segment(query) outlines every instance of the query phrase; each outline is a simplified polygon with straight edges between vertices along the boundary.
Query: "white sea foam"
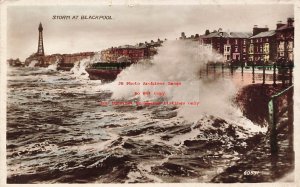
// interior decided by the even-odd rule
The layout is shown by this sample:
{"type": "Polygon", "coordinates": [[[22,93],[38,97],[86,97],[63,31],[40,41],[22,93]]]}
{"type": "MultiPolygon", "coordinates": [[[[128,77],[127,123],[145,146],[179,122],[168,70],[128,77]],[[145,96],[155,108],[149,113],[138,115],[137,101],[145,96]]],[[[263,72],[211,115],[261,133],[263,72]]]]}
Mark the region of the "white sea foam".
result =
{"type": "Polygon", "coordinates": [[[201,114],[207,114],[228,119],[234,119],[238,116],[242,116],[233,105],[232,100],[237,90],[233,82],[229,80],[218,79],[214,80],[203,79],[199,79],[199,72],[201,68],[204,71],[208,62],[218,62],[223,60],[221,55],[218,54],[205,48],[201,48],[197,42],[187,41],[168,41],[159,49],[158,53],[152,61],[152,64],[142,62],[134,65],[122,71],[114,82],[103,86],[102,89],[107,89],[113,92],[112,98],[117,99],[129,99],[133,97],[139,97],[140,100],[154,100],[161,97],[152,94],[150,97],[142,95],[134,96],[135,91],[136,92],[150,91],[152,93],[155,91],[165,92],[166,96],[163,98],[168,101],[180,101],[189,102],[196,101],[201,103],[197,106],[183,105],[178,110],[179,116],[183,116],[186,120],[192,121],[196,121],[201,118],[201,114]],[[141,83],[146,82],[160,82],[164,81],[165,83],[177,81],[181,82],[181,86],[128,86],[130,85],[119,86],[119,82],[127,82],[129,81],[133,81],[141,83]]]}
{"type": "Polygon", "coordinates": [[[54,71],[56,71],[58,66],[59,61],[60,61],[58,57],[54,63],[49,65],[47,68],[47,70],[54,71]]]}
{"type": "Polygon", "coordinates": [[[74,67],[69,71],[73,74],[73,76],[80,79],[89,80],[89,75],[86,70],[85,70],[88,65],[89,67],[89,65],[100,61],[101,55],[101,53],[95,53],[95,55],[89,58],[85,58],[74,63],[74,67]]]}
{"type": "Polygon", "coordinates": [[[90,60],[88,59],[82,59],[82,60],[75,62],[74,66],[70,71],[73,75],[73,76],[77,78],[88,79],[88,74],[85,69],[86,67],[90,62],[90,60]]]}
{"type": "Polygon", "coordinates": [[[39,62],[36,60],[32,60],[28,66],[29,67],[35,67],[35,65],[39,62]]]}

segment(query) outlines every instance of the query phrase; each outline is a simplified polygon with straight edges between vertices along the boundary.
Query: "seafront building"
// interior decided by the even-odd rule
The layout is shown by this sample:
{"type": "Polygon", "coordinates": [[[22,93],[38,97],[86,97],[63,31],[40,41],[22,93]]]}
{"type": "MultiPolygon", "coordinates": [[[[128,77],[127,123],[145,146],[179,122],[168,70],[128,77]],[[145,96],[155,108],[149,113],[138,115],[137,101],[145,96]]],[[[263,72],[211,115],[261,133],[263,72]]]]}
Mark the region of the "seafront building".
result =
{"type": "Polygon", "coordinates": [[[287,23],[288,24],[284,24],[278,23],[277,26],[276,32],[277,50],[277,58],[282,58],[290,60],[288,61],[293,61],[294,57],[293,58],[294,42],[294,27],[293,22],[294,24],[294,19],[292,18],[288,18],[287,23]]]}
{"type": "MultiPolygon", "coordinates": [[[[225,63],[232,63],[237,65],[242,64],[254,64],[258,65],[265,64],[272,64],[279,59],[282,59],[288,61],[293,61],[294,35],[294,18],[288,18],[286,24],[278,22],[275,30],[269,30],[268,26],[262,27],[254,26],[252,32],[224,32],[221,28],[212,32],[207,29],[204,35],[195,34],[188,37],[183,31],[178,39],[183,40],[189,40],[199,42],[200,46],[216,52],[223,55],[225,63]]],[[[161,46],[163,41],[159,39],[155,43],[152,39],[151,42],[140,43],[136,45],[125,45],[117,47],[112,47],[102,51],[101,53],[102,59],[101,57],[102,62],[128,62],[135,63],[142,59],[152,58],[157,52],[157,48],[161,46]]]]}
{"type": "Polygon", "coordinates": [[[213,31],[213,32],[206,35],[202,35],[199,39],[200,45],[202,45],[223,55],[226,62],[235,61],[246,60],[247,58],[248,41],[247,39],[252,35],[251,33],[241,32],[223,32],[221,28],[217,31],[213,31]]]}
{"type": "Polygon", "coordinates": [[[139,43],[135,45],[125,45],[117,47],[112,47],[101,51],[101,61],[110,63],[113,62],[113,63],[120,62],[125,62],[136,63],[140,60],[144,59],[148,59],[152,57],[156,54],[157,54],[157,47],[159,47],[162,45],[163,41],[158,38],[156,42],[152,40],[149,42],[146,41],[145,43],[139,43]]]}
{"type": "Polygon", "coordinates": [[[272,31],[268,31],[262,32],[249,38],[250,43],[249,46],[249,55],[248,60],[250,63],[255,62],[266,63],[270,63],[276,61],[276,49],[277,51],[276,42],[276,35],[275,30],[270,30],[272,31]]]}
{"type": "MultiPolygon", "coordinates": [[[[287,61],[293,61],[294,37],[294,18],[288,18],[286,24],[280,23],[282,22],[277,23],[275,30],[270,30],[267,26],[263,27],[259,27],[256,25],[254,25],[252,33],[246,32],[223,32],[222,29],[216,30],[210,33],[209,30],[206,30],[205,34],[200,36],[199,37],[198,41],[201,46],[214,51],[224,56],[224,62],[233,63],[239,63],[241,62],[250,64],[255,63],[258,65],[263,63],[266,64],[271,64],[280,59],[287,61]]],[[[180,39],[189,39],[185,35],[185,33],[182,33],[180,39]]]]}

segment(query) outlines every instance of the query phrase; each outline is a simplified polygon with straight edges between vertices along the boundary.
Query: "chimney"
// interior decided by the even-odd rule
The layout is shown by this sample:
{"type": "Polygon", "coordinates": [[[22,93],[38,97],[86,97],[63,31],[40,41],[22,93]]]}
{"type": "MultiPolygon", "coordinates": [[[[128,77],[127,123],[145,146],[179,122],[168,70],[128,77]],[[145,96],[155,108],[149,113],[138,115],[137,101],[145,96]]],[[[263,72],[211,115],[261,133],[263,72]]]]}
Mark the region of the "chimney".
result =
{"type": "Polygon", "coordinates": [[[211,32],[207,29],[205,32],[205,35],[209,35],[210,33],[211,32]]]}
{"type": "Polygon", "coordinates": [[[262,32],[264,32],[269,31],[268,27],[264,28],[260,28],[256,25],[254,25],[253,30],[253,36],[254,36],[262,32]]]}
{"type": "Polygon", "coordinates": [[[293,18],[288,18],[287,21],[288,27],[293,27],[293,22],[294,22],[293,18]]]}
{"type": "Polygon", "coordinates": [[[285,25],[285,24],[282,23],[282,21],[278,21],[276,25],[276,29],[277,29],[285,25]]]}
{"type": "Polygon", "coordinates": [[[186,37],[184,32],[181,33],[181,38],[183,39],[187,38],[186,37]]]}

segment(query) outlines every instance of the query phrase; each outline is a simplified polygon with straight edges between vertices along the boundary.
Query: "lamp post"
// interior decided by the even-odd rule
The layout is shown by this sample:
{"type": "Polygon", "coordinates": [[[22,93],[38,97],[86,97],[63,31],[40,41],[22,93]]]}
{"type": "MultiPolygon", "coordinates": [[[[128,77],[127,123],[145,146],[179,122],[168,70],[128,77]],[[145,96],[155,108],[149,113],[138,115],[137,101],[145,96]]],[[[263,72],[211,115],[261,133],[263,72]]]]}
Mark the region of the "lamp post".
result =
{"type": "Polygon", "coordinates": [[[233,75],[233,59],[230,64],[231,74],[232,77],[233,75]]]}
{"type": "Polygon", "coordinates": [[[224,79],[224,63],[222,63],[222,76],[224,79]]]}
{"type": "Polygon", "coordinates": [[[276,62],[273,62],[273,84],[275,87],[276,83],[276,62]]]}
{"type": "Polygon", "coordinates": [[[255,65],[255,61],[253,61],[252,66],[252,83],[255,83],[255,74],[254,69],[255,65]]]}
{"type": "Polygon", "coordinates": [[[265,83],[265,62],[267,61],[263,61],[263,86],[265,83]]]}
{"type": "Polygon", "coordinates": [[[244,64],[245,58],[243,58],[243,61],[241,63],[241,68],[242,80],[243,78],[243,74],[244,64]]]}

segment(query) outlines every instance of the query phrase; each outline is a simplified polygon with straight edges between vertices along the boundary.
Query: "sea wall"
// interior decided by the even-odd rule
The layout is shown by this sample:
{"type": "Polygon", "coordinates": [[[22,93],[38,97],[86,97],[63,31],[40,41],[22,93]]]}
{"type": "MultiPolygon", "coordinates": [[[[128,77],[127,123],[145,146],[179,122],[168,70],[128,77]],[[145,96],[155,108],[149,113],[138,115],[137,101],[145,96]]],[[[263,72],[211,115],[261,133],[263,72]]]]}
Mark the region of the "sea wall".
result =
{"type": "MultiPolygon", "coordinates": [[[[277,84],[276,86],[270,85],[255,84],[251,84],[242,88],[239,91],[235,99],[237,104],[242,111],[244,115],[245,116],[252,121],[263,126],[267,125],[268,119],[269,119],[269,115],[268,104],[270,100],[272,95],[278,93],[284,89],[281,84],[277,84]]],[[[288,98],[284,97],[286,98],[280,98],[278,102],[279,105],[283,102],[282,99],[291,99],[293,98],[288,98]]],[[[282,106],[277,106],[281,108],[282,106]]]]}

